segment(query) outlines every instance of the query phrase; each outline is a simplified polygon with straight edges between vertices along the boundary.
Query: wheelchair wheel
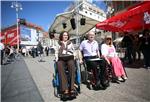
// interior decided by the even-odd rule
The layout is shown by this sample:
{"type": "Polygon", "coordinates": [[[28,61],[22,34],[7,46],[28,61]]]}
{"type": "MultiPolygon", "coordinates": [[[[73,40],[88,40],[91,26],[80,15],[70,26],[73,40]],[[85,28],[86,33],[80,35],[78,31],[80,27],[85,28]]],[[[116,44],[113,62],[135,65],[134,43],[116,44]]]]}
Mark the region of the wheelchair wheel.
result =
{"type": "Polygon", "coordinates": [[[82,83],[86,84],[87,78],[87,73],[84,71],[82,71],[81,74],[82,83]]]}
{"type": "Polygon", "coordinates": [[[60,98],[60,93],[59,95],[58,88],[56,87],[54,87],[54,95],[59,98],[60,98]]]}
{"type": "Polygon", "coordinates": [[[81,82],[84,84],[88,83],[87,82],[88,76],[87,69],[85,65],[81,65],[83,66],[80,66],[81,78],[81,82]]]}

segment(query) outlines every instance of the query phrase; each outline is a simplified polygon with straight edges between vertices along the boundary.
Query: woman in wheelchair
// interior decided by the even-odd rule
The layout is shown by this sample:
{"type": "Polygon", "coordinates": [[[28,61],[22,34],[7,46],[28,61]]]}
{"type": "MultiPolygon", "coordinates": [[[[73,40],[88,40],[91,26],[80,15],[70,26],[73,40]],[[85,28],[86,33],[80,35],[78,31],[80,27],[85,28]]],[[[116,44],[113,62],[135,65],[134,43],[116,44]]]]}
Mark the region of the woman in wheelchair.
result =
{"type": "Polygon", "coordinates": [[[106,43],[102,44],[101,49],[102,56],[105,58],[109,65],[110,64],[111,64],[113,68],[113,71],[115,76],[115,78],[116,76],[119,81],[123,81],[127,79],[127,77],[125,71],[125,70],[120,59],[117,55],[116,50],[113,44],[111,36],[106,36],[105,41],[105,42],[106,43]]]}
{"type": "Polygon", "coordinates": [[[64,98],[65,97],[69,97],[70,95],[74,95],[75,91],[74,89],[75,75],[75,71],[74,56],[75,55],[74,52],[75,52],[74,47],[72,43],[69,39],[70,38],[68,32],[65,31],[60,34],[58,43],[55,50],[55,59],[57,63],[58,70],[60,81],[60,91],[64,98]],[[69,72],[69,76],[70,77],[66,76],[64,64],[65,66],[66,64],[69,72]]]}
{"type": "Polygon", "coordinates": [[[100,84],[104,87],[106,88],[107,87],[106,84],[106,64],[105,60],[93,61],[90,60],[98,58],[100,59],[99,47],[97,41],[95,39],[95,33],[91,31],[87,33],[89,34],[87,35],[88,39],[81,42],[80,47],[80,51],[84,53],[81,54],[83,55],[83,59],[82,60],[82,56],[80,59],[80,63],[83,63],[83,60],[84,59],[85,62],[87,67],[87,71],[92,73],[94,78],[94,80],[95,81],[89,80],[93,82],[89,82],[95,87],[100,86],[100,84]],[[100,69],[99,67],[100,70],[97,69],[97,65],[99,65],[100,69]]]}

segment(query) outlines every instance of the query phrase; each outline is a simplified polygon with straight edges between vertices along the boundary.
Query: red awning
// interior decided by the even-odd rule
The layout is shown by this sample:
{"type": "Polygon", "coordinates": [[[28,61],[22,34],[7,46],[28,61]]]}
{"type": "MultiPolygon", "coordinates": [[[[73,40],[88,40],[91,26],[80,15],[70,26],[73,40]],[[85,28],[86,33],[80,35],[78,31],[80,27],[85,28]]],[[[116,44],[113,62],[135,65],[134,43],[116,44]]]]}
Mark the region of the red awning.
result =
{"type": "Polygon", "coordinates": [[[148,28],[149,30],[150,26],[150,1],[145,1],[141,3],[128,9],[124,12],[114,16],[104,21],[97,24],[96,23],[96,28],[110,31],[115,32],[131,32],[140,30],[148,28]]]}

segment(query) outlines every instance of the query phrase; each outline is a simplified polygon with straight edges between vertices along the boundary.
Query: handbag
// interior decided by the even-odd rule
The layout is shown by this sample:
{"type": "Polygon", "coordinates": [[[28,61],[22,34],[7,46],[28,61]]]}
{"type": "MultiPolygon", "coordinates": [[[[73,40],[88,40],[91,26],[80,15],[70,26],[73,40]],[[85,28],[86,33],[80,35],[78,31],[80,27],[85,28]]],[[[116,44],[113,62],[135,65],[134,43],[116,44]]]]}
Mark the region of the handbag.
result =
{"type": "Polygon", "coordinates": [[[74,59],[74,56],[72,55],[66,54],[62,54],[58,56],[59,60],[61,60],[65,61],[74,59]]]}

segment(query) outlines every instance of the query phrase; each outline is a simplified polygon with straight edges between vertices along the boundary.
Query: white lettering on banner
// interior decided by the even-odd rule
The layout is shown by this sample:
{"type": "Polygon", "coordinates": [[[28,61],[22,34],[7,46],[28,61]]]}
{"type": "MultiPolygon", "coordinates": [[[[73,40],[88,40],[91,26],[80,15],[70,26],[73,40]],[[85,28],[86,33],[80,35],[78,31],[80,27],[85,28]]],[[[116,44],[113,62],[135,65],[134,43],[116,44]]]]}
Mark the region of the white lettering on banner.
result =
{"type": "Polygon", "coordinates": [[[5,36],[1,36],[0,40],[4,40],[5,38],[5,36]]]}
{"type": "Polygon", "coordinates": [[[150,14],[147,12],[145,12],[144,15],[144,20],[146,24],[150,24],[150,14]]]}
{"type": "Polygon", "coordinates": [[[17,36],[13,38],[9,43],[10,44],[14,42],[17,38],[17,36]]]}
{"type": "Polygon", "coordinates": [[[124,26],[126,24],[125,20],[124,22],[119,20],[120,21],[116,21],[109,24],[109,25],[120,28],[124,26]]]}
{"type": "Polygon", "coordinates": [[[11,33],[7,35],[7,38],[11,38],[14,37],[14,33],[11,33]]]}
{"type": "Polygon", "coordinates": [[[5,32],[4,34],[6,37],[7,33],[7,32],[5,32]]]}

